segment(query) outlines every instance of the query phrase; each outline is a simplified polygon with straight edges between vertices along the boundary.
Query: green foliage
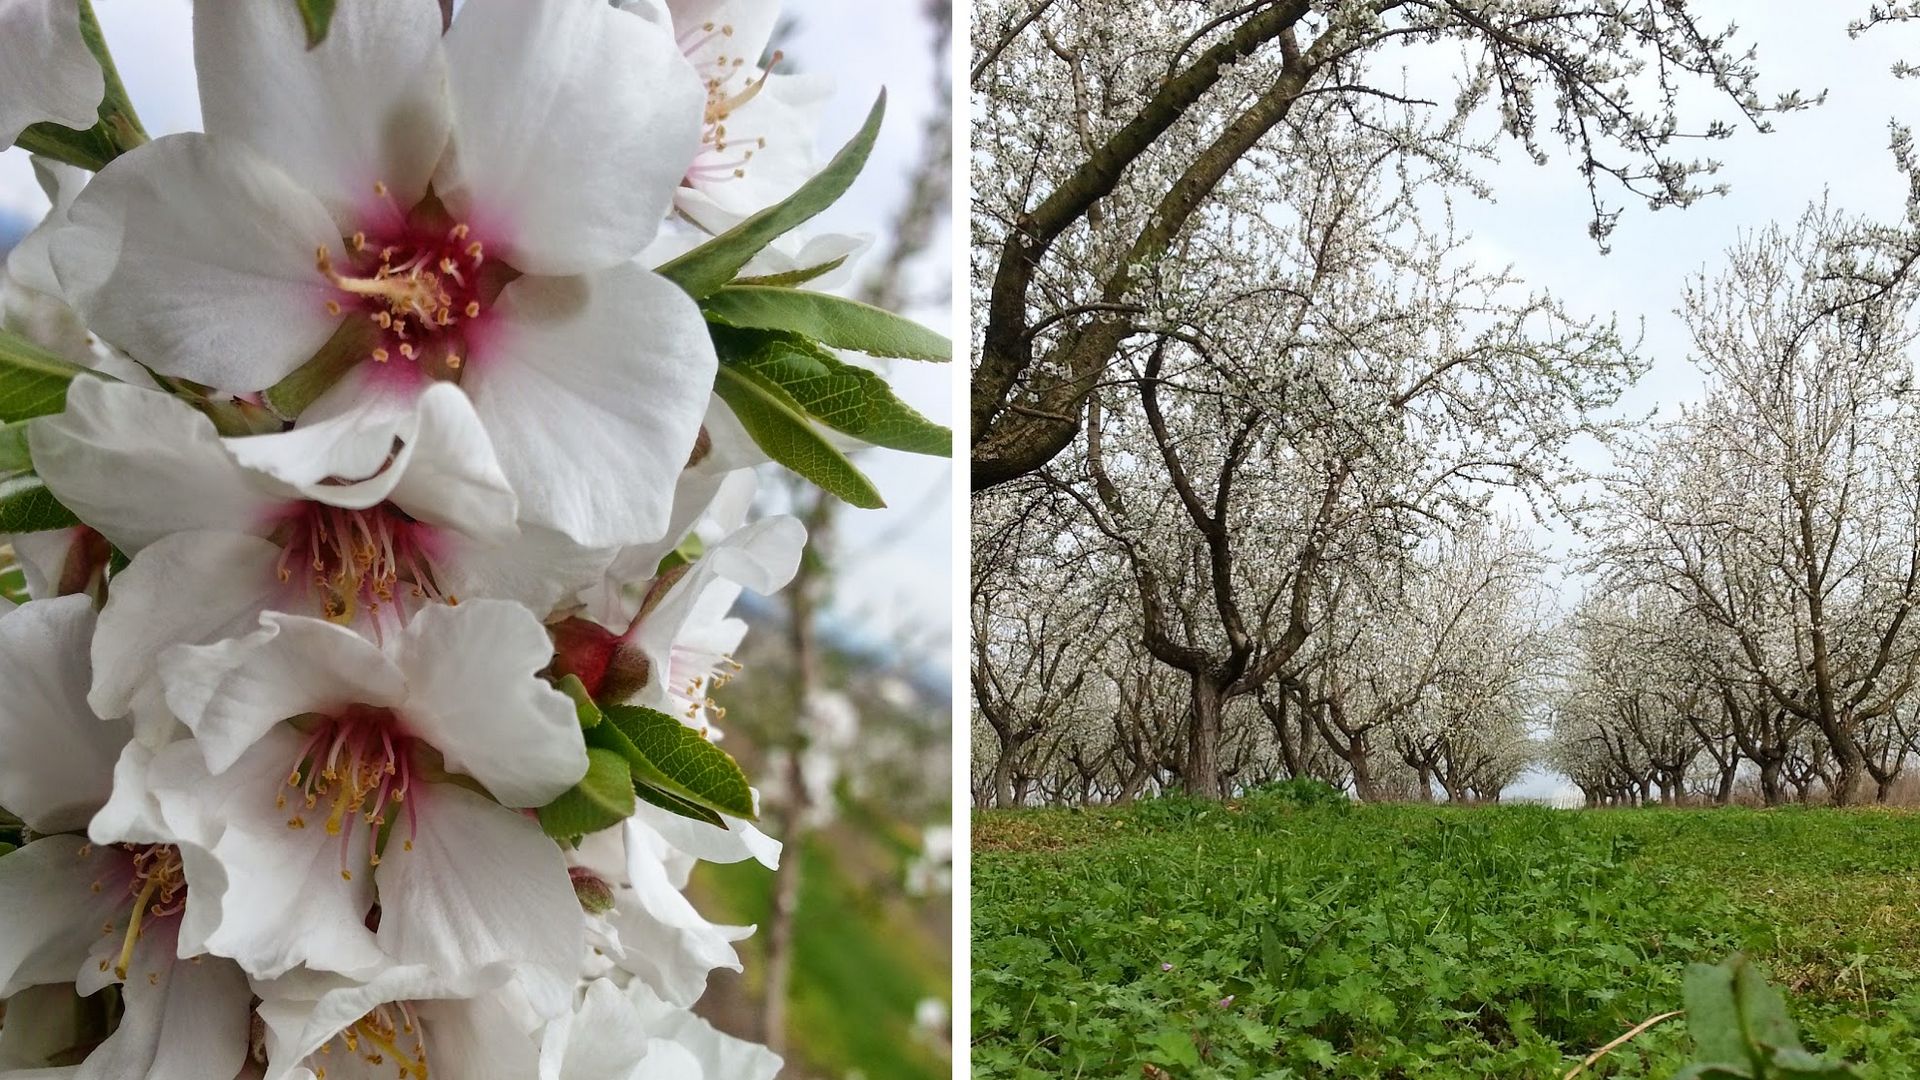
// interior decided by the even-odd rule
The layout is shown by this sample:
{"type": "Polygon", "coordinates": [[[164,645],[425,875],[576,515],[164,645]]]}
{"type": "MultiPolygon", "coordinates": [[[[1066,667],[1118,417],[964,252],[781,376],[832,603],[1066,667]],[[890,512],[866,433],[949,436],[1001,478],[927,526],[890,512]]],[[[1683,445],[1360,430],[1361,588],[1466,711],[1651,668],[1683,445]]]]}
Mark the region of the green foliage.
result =
{"type": "Polygon", "coordinates": [[[896,397],[884,379],[873,372],[845,363],[812,341],[793,333],[738,330],[715,326],[713,336],[723,364],[754,381],[777,387],[784,397],[816,421],[867,443],[907,452],[947,456],[951,453],[951,430],[931,422],[896,397]]]}
{"type": "Polygon", "coordinates": [[[573,674],[568,674],[558,681],[555,687],[568,696],[575,704],[577,718],[583,731],[592,729],[601,722],[603,714],[578,676],[573,674]]]}
{"type": "Polygon", "coordinates": [[[1696,1062],[1675,1076],[1675,1080],[1845,1080],[1859,1075],[1851,1067],[1810,1054],[1800,1043],[1798,1031],[1787,1011],[1785,999],[1745,957],[1738,954],[1720,965],[1692,964],[1685,975],[1684,994],[1689,1027],[1696,1045],[1696,1062]]]}
{"type": "Polygon", "coordinates": [[[866,304],[824,293],[792,288],[737,284],[720,288],[701,303],[709,318],[735,327],[789,332],[830,346],[881,357],[943,362],[951,360],[952,344],[948,339],[911,320],[866,304]]]}
{"type": "MultiPolygon", "coordinates": [[[[1575,813],[1524,807],[1465,809],[1335,804],[1305,789],[1258,790],[1225,805],[1169,796],[1120,810],[995,812],[975,818],[973,1075],[981,1080],[1140,1078],[1148,1066],[1184,1080],[1311,1078],[1400,1080],[1556,1077],[1649,1018],[1681,1008],[1690,966],[1744,951],[1791,975],[1792,1007],[1810,1042],[1832,1055],[1864,1060],[1859,1076],[1887,1080],[1920,1078],[1920,915],[1910,896],[1920,872],[1920,818],[1873,815],[1695,812],[1575,813]]],[[[1581,1076],[1668,1080],[1694,1060],[1687,1025],[1667,1022],[1615,1048],[1581,1076]]],[[[1837,1072],[1774,1072],[1754,1076],[1839,1076],[1837,1072]]]]}
{"type": "Polygon", "coordinates": [[[1349,808],[1353,803],[1346,793],[1322,781],[1306,777],[1277,780],[1248,790],[1243,801],[1248,804],[1275,803],[1303,807],[1326,807],[1349,808]]]}
{"type": "Polygon", "coordinates": [[[64,409],[67,386],[83,369],[9,331],[0,330],[0,421],[14,422],[58,412],[64,409]]]}
{"type": "Polygon", "coordinates": [[[658,271],[681,286],[696,299],[704,299],[735,280],[740,270],[774,240],[812,219],[843,196],[863,169],[875,143],[885,113],[886,93],[882,91],[861,129],[830,163],[785,200],[757,213],[725,233],[660,267],[658,271]]]}
{"type": "Polygon", "coordinates": [[[787,391],[771,379],[747,367],[724,363],[718,370],[715,390],[759,447],[775,461],[855,507],[881,509],[886,503],[872,484],[811,421],[804,407],[787,391]]]}
{"type": "Polygon", "coordinates": [[[73,527],[80,523],[76,516],[50,493],[37,476],[19,475],[0,482],[0,533],[34,532],[73,527]]]}
{"type": "MultiPolygon", "coordinates": [[[[780,1076],[865,1077],[874,1080],[945,1080],[952,1067],[914,1031],[915,1006],[923,998],[948,998],[951,978],[944,935],[866,876],[880,865],[890,877],[898,870],[880,854],[890,839],[843,821],[787,850],[783,858],[798,861],[800,888],[790,990],[788,1067],[780,1076]]],[[[701,908],[730,923],[766,925],[770,920],[775,877],[754,862],[700,865],[691,888],[701,908]]],[[[739,943],[748,972],[765,970],[765,932],[739,943]]]]}
{"type": "Polygon", "coordinates": [[[588,743],[619,753],[630,764],[635,783],[670,797],[674,801],[750,820],[758,818],[748,780],[730,755],[672,716],[639,706],[609,705],[602,708],[603,721],[588,732],[588,743]]]}
{"type": "Polygon", "coordinates": [[[148,139],[113,63],[90,0],[76,0],[79,5],[82,36],[102,68],[105,90],[98,111],[98,121],[93,127],[83,130],[71,129],[49,122],[32,125],[22,132],[15,145],[34,153],[91,171],[98,171],[121,153],[145,143],[148,139]]]}
{"type": "Polygon", "coordinates": [[[309,49],[316,47],[323,42],[327,35],[336,5],[336,0],[295,0],[307,33],[309,49]]]}
{"type": "Polygon", "coordinates": [[[288,419],[296,418],[310,405],[369,356],[377,341],[378,331],[369,320],[355,318],[343,320],[334,333],[315,355],[262,394],[263,400],[274,413],[288,419]]]}
{"type": "Polygon", "coordinates": [[[579,837],[617,825],[633,814],[635,807],[634,782],[628,762],[619,753],[595,747],[588,749],[588,771],[575,786],[537,812],[543,830],[549,835],[558,838],[579,837]]]}

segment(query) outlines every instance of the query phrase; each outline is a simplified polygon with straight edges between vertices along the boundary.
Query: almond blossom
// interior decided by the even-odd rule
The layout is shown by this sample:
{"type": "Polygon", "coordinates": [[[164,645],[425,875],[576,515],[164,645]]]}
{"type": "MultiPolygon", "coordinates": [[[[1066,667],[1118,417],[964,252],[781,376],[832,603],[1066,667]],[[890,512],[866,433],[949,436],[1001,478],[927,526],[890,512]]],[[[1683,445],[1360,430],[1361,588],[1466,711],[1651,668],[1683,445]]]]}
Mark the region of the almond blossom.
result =
{"type": "Polygon", "coordinates": [[[265,390],[328,347],[344,351],[351,370],[309,414],[329,419],[364,399],[405,399],[440,381],[458,384],[472,399],[528,520],[598,545],[651,539],[664,527],[674,477],[691,452],[716,360],[695,303],[667,281],[628,262],[651,242],[698,139],[699,82],[663,29],[605,5],[471,0],[443,39],[434,5],[344,0],[325,43],[309,51],[294,6],[239,0],[202,0],[194,20],[206,133],[169,135],[117,158],[81,193],[51,248],[62,289],[91,328],[155,371],[235,392],[265,390]]]}
{"type": "Polygon", "coordinates": [[[275,978],[298,966],[364,976],[390,965],[427,965],[446,979],[466,979],[490,967],[512,966],[545,1008],[563,996],[581,946],[581,916],[560,851],[519,808],[541,806],[566,790],[586,771],[586,755],[571,700],[534,676],[549,660],[551,645],[535,617],[509,602],[483,600],[424,609],[381,646],[327,621],[269,611],[251,635],[211,645],[174,647],[163,661],[167,704],[194,736],[161,749],[147,773],[152,796],[187,853],[186,880],[217,882],[201,905],[192,946],[234,958],[259,978],[275,978]]]}
{"type": "MultiPolygon", "coordinates": [[[[0,800],[42,836],[0,860],[0,999],[12,999],[25,988],[74,986],[70,992],[54,990],[55,1001],[93,995],[109,985],[120,985],[125,1018],[74,1074],[82,1080],[116,1080],[131,1076],[176,1080],[233,1075],[243,1061],[250,992],[244,972],[227,961],[180,962],[178,956],[188,890],[179,849],[152,836],[153,820],[130,830],[126,843],[95,844],[79,833],[110,798],[117,755],[131,736],[126,724],[100,720],[85,704],[88,681],[87,643],[95,617],[85,595],[35,601],[0,617],[0,800]]],[[[69,1050],[74,1044],[54,1037],[43,1048],[50,1052],[69,1050]]],[[[9,1007],[9,1041],[23,1019],[9,1007]]]]}
{"type": "Polygon", "coordinates": [[[174,644],[218,641],[250,631],[264,610],[299,612],[356,626],[375,636],[400,624],[419,605],[490,597],[512,599],[542,612],[595,574],[607,556],[573,545],[558,534],[514,524],[517,504],[468,399],[451,386],[430,386],[404,410],[348,413],[283,433],[223,439],[206,417],[165,394],[84,378],[70,388],[67,412],[38,421],[29,433],[37,468],[52,491],[134,560],[117,579],[93,646],[98,679],[91,700],[101,715],[119,716],[133,708],[146,742],[169,734],[169,720],[153,704],[158,653],[174,644]]]}

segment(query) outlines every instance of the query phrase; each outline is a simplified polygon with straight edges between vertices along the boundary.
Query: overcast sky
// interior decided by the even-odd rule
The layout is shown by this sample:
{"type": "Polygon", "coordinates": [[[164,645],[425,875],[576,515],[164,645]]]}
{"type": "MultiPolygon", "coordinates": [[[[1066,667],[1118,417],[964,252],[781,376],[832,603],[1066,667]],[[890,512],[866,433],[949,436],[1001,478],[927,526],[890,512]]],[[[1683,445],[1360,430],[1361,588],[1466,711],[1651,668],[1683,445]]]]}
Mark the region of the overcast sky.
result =
{"type": "MultiPolygon", "coordinates": [[[[795,21],[795,33],[782,46],[797,70],[832,73],[839,89],[823,124],[821,152],[828,156],[856,131],[882,85],[890,91],[888,120],[867,171],[842,203],[816,221],[822,230],[875,233],[884,229],[906,195],[906,177],[919,155],[920,131],[930,110],[950,108],[948,100],[934,93],[932,67],[934,33],[919,3],[904,0],[788,0],[785,10],[795,21]]],[[[907,636],[928,645],[923,658],[941,671],[949,671],[952,554],[951,465],[947,460],[876,451],[860,462],[890,504],[887,511],[843,513],[838,529],[840,550],[845,553],[835,601],[842,622],[865,629],[878,642],[907,636]]],[[[116,62],[144,124],[155,135],[200,129],[192,60],[189,0],[94,0],[116,62]]],[[[890,375],[901,397],[939,424],[953,423],[949,366],[901,363],[890,375]]],[[[0,152],[0,219],[37,220],[46,206],[22,150],[0,152]]],[[[952,328],[945,277],[930,276],[911,315],[947,333],[952,328]]],[[[941,247],[927,256],[930,266],[951,266],[950,229],[941,229],[941,247]]]]}
{"type": "MultiPolygon", "coordinates": [[[[1896,79],[1888,69],[1901,56],[1920,62],[1920,26],[1884,26],[1856,40],[1847,37],[1847,23],[1865,12],[1867,0],[1697,0],[1688,7],[1709,29],[1737,21],[1743,42],[1757,46],[1763,101],[1794,87],[1811,97],[1825,88],[1828,101],[1818,108],[1774,118],[1776,131],[1762,136],[1748,127],[1726,141],[1700,145],[1700,153],[1725,163],[1718,177],[1733,190],[1684,210],[1651,211],[1629,203],[1604,256],[1587,234],[1589,211],[1584,184],[1563,148],[1543,131],[1541,143],[1552,159],[1540,167],[1506,143],[1498,163],[1479,170],[1497,195],[1493,203],[1463,197],[1455,206],[1462,230],[1473,232],[1475,256],[1488,265],[1512,264],[1521,280],[1559,296],[1576,315],[1617,315],[1629,339],[1644,321],[1643,355],[1653,367],[1621,404],[1623,414],[1673,416],[1679,404],[1699,399],[1701,380],[1688,360],[1689,340],[1676,312],[1685,279],[1704,270],[1711,276],[1740,234],[1776,222],[1791,224],[1810,203],[1826,197],[1836,209],[1895,224],[1903,214],[1906,186],[1888,150],[1890,119],[1920,122],[1920,82],[1896,79]]],[[[1411,84],[1423,85],[1433,70],[1458,70],[1434,49],[1388,56],[1386,63],[1407,65],[1411,84]]],[[[1681,99],[1694,130],[1712,117],[1738,121],[1726,99],[1697,91],[1681,99]]],[[[1561,777],[1538,775],[1513,794],[1548,798],[1574,791],[1561,777]]],[[[1544,530],[1541,538],[1563,555],[1569,544],[1562,530],[1544,530]]],[[[1563,578],[1562,600],[1577,599],[1580,582],[1563,578]]],[[[1615,206],[1624,202],[1618,190],[1606,194],[1615,206]]],[[[1606,459],[1591,456],[1583,463],[1600,468],[1606,459]]]]}

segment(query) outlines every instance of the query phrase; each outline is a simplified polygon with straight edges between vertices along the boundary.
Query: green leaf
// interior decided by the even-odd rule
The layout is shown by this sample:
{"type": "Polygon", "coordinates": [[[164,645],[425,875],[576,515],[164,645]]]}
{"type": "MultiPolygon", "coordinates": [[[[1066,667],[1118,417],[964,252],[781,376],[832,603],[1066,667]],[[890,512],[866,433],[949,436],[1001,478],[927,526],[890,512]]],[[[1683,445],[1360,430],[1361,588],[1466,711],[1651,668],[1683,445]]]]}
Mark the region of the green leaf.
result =
{"type": "Polygon", "coordinates": [[[873,484],[810,421],[805,409],[789,393],[763,375],[736,365],[721,365],[714,388],[758,446],[775,461],[852,505],[873,510],[886,506],[873,484]]]}
{"type": "Polygon", "coordinates": [[[685,566],[689,566],[698,560],[704,552],[704,543],[697,534],[689,534],[676,548],[662,559],[656,570],[656,578],[685,566]]]}
{"type": "Polygon", "coordinates": [[[67,387],[73,378],[86,370],[8,331],[0,330],[0,421],[13,422],[58,412],[64,408],[67,387]]]}
{"type": "Polygon", "coordinates": [[[548,836],[565,838],[588,835],[617,824],[631,816],[635,809],[635,795],[630,767],[622,755],[605,749],[588,748],[588,772],[575,786],[538,811],[539,822],[548,836]]]}
{"type": "Polygon", "coordinates": [[[930,421],[896,397],[884,379],[875,373],[844,362],[825,349],[792,334],[731,330],[717,326],[712,333],[723,364],[775,385],[812,417],[837,430],[874,445],[907,452],[944,456],[951,455],[951,430],[930,421]]]}
{"type": "Polygon", "coordinates": [[[874,356],[940,362],[951,360],[952,344],[947,338],[913,321],[869,305],[823,293],[798,289],[749,285],[731,285],[720,289],[704,300],[702,306],[709,317],[734,327],[791,332],[836,348],[842,348],[874,356]]]}
{"type": "Polygon", "coordinates": [[[375,324],[365,319],[351,318],[343,321],[329,339],[314,356],[263,393],[263,400],[278,415],[287,419],[297,418],[304,410],[371,354],[379,332],[375,324]]]}
{"type": "Polygon", "coordinates": [[[731,756],[674,717],[639,706],[617,705],[604,708],[605,717],[629,742],[639,756],[631,760],[636,781],[688,802],[736,817],[755,819],[757,814],[749,784],[743,772],[731,756]]]}
{"type": "Polygon", "coordinates": [[[336,5],[336,0],[295,0],[306,30],[309,50],[316,47],[323,42],[327,35],[336,5]]]}
{"type": "Polygon", "coordinates": [[[583,730],[591,730],[601,722],[602,714],[578,675],[568,674],[558,682],[557,688],[573,700],[576,707],[577,718],[583,730]]]}
{"type": "Polygon", "coordinates": [[[1683,996],[1688,1012],[1686,1025],[1697,1046],[1696,1060],[1703,1062],[1744,1062],[1749,1060],[1749,1053],[1741,1026],[1734,991],[1733,972],[1729,966],[1696,963],[1688,966],[1683,978],[1683,996]]]}
{"type": "Polygon", "coordinates": [[[78,518],[52,495],[38,477],[24,474],[0,482],[0,533],[34,532],[73,527],[80,524],[78,518]]]}
{"type": "Polygon", "coordinates": [[[1742,1077],[1767,1077],[1840,1080],[1858,1075],[1850,1066],[1813,1055],[1800,1045],[1798,1031],[1788,1013],[1785,999],[1745,957],[1737,953],[1722,965],[1691,964],[1684,977],[1683,992],[1688,1014],[1688,1027],[1697,1047],[1695,1066],[1681,1075],[1699,1078],[1742,1077]]]}
{"type": "Polygon", "coordinates": [[[0,858],[18,849],[14,844],[5,842],[0,842],[0,858]]]}
{"type": "Polygon", "coordinates": [[[841,256],[825,263],[776,274],[734,278],[734,285],[759,285],[793,287],[813,281],[830,273],[845,264],[848,256],[841,256]]]}
{"type": "Polygon", "coordinates": [[[27,436],[28,420],[0,425],[0,477],[7,477],[30,471],[32,466],[27,436]]]}
{"type": "Polygon", "coordinates": [[[843,196],[863,169],[875,143],[885,111],[886,95],[883,89],[860,131],[822,171],[782,202],[756,213],[730,230],[658,268],[660,273],[674,281],[696,299],[703,299],[734,280],[739,271],[774,240],[817,216],[843,196]]]}
{"type": "Polygon", "coordinates": [[[97,124],[81,131],[49,122],[34,124],[23,131],[15,144],[23,149],[91,171],[97,171],[122,153],[149,141],[114,64],[89,0],[78,0],[82,36],[101,67],[104,84],[104,93],[97,112],[97,124]]]}
{"type": "Polygon", "coordinates": [[[635,792],[639,799],[676,814],[721,828],[727,827],[724,820],[713,811],[678,798],[660,790],[636,783],[635,792]]]}

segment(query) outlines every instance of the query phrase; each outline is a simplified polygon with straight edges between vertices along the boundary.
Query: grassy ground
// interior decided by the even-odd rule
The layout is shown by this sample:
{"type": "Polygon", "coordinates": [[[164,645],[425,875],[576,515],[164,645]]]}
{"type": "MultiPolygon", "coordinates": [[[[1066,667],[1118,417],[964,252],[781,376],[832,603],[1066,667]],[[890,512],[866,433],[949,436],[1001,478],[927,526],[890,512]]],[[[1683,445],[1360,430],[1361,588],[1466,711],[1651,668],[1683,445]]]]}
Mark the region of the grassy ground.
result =
{"type": "MultiPolygon", "coordinates": [[[[946,904],[908,903],[893,886],[910,851],[904,833],[888,843],[854,823],[842,823],[825,833],[811,835],[804,847],[789,1028],[790,1063],[783,1076],[885,1080],[939,1080],[950,1074],[950,1059],[914,1030],[915,1006],[924,997],[949,998],[950,982],[946,904]]],[[[692,886],[698,907],[718,922],[767,925],[774,877],[755,862],[700,866],[692,886]]],[[[742,986],[726,973],[716,973],[712,996],[736,998],[733,1017],[713,1016],[717,1023],[748,1036],[755,1034],[745,1018],[758,1017],[760,986],[742,986]]],[[[756,979],[766,971],[764,932],[738,945],[749,976],[756,979]]]]}
{"type": "MultiPolygon", "coordinates": [[[[1123,810],[998,812],[976,816],[973,885],[974,1075],[978,1078],[1434,1078],[1557,1077],[1644,1019],[1678,1008],[1684,966],[1745,950],[1785,991],[1811,1045],[1848,1055],[1868,1078],[1920,1078],[1920,814],[1815,810],[1555,811],[1541,808],[1309,805],[1271,795],[1224,808],[1167,798],[1123,810]]],[[[1684,1019],[1658,1025],[1582,1075],[1665,1078],[1692,1055],[1684,1019]]]]}

